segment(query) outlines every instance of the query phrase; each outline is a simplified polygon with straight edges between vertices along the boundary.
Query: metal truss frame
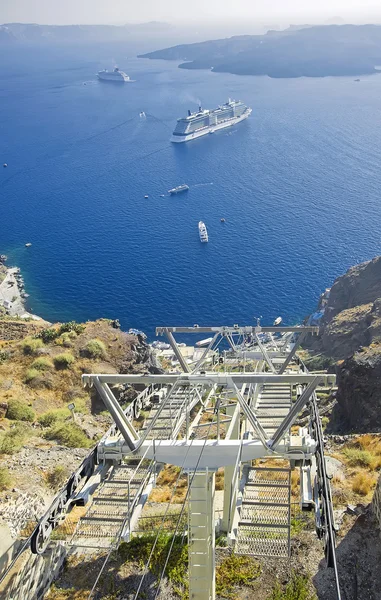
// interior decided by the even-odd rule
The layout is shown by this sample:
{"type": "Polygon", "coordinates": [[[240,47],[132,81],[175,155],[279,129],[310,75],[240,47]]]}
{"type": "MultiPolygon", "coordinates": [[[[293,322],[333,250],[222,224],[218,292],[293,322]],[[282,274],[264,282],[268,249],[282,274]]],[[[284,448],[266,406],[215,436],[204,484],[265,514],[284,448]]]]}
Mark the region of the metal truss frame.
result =
{"type": "Polygon", "coordinates": [[[282,327],[240,326],[236,325],[232,326],[202,327],[195,325],[192,327],[156,327],[156,336],[165,335],[182,369],[186,374],[192,371],[183,356],[173,334],[213,334],[213,338],[192,370],[193,373],[198,371],[205,362],[210,351],[217,346],[221,339],[226,339],[232,351],[236,354],[242,349],[242,343],[235,344],[234,336],[239,336],[248,347],[242,351],[246,352],[258,347],[271,372],[277,373],[276,367],[272,360],[271,354],[266,348],[260,339],[259,335],[264,333],[271,334],[275,333],[292,334],[296,335],[296,340],[291,350],[283,352],[280,352],[275,340],[272,338],[274,348],[277,352],[277,358],[284,358],[284,362],[281,364],[279,372],[280,374],[284,373],[307,334],[317,334],[320,328],[311,326],[295,327],[282,327]]]}

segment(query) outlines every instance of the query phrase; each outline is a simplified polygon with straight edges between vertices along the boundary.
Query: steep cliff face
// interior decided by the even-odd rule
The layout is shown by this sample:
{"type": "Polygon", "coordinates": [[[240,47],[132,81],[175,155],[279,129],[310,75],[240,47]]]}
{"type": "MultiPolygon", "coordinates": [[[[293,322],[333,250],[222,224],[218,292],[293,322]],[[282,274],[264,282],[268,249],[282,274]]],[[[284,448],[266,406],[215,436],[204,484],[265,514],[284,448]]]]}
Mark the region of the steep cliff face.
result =
{"type": "Polygon", "coordinates": [[[338,409],[336,413],[339,422],[344,428],[358,432],[373,432],[381,430],[381,256],[350,268],[347,273],[337,279],[330,290],[323,294],[318,307],[319,312],[322,316],[320,322],[320,337],[309,339],[308,346],[313,353],[319,353],[339,361],[336,367],[338,379],[338,409]]]}
{"type": "Polygon", "coordinates": [[[347,273],[337,279],[323,302],[319,302],[319,310],[324,311],[320,323],[320,335],[318,339],[314,338],[310,341],[309,346],[312,350],[326,354],[336,359],[346,359],[361,347],[370,345],[371,343],[381,341],[381,256],[370,261],[351,267],[347,273]]]}
{"type": "Polygon", "coordinates": [[[365,349],[361,352],[357,352],[338,366],[337,370],[338,384],[338,393],[337,398],[341,414],[347,427],[358,432],[376,432],[381,431],[381,345],[374,345],[365,349]]]}
{"type": "Polygon", "coordinates": [[[351,267],[345,274],[337,279],[332,286],[328,302],[323,319],[323,324],[329,323],[339,313],[345,310],[374,302],[377,299],[381,299],[381,255],[370,261],[351,267]]]}

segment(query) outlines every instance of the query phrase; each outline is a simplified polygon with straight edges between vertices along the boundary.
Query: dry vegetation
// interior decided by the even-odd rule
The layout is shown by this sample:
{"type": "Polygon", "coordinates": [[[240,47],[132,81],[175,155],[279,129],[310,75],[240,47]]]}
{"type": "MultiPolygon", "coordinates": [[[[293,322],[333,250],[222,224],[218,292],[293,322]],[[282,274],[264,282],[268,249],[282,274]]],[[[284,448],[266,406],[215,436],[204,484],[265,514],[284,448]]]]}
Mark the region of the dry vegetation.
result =
{"type": "Polygon", "coordinates": [[[345,505],[349,503],[366,502],[370,502],[377,482],[381,465],[381,438],[379,435],[365,434],[352,440],[343,446],[335,448],[334,456],[343,462],[345,466],[345,477],[335,476],[332,482],[333,499],[335,506],[345,505]]]}
{"type": "MultiPolygon", "coordinates": [[[[0,466],[9,454],[17,453],[24,444],[31,444],[44,448],[44,439],[72,448],[92,446],[94,433],[88,434],[82,425],[85,416],[102,411],[103,405],[95,403],[89,392],[82,387],[81,374],[88,372],[139,372],[142,368],[133,347],[136,343],[136,337],[125,333],[114,327],[112,321],[103,319],[81,325],[76,323],[60,324],[38,329],[35,323],[23,323],[24,339],[0,340],[0,466]],[[72,415],[67,406],[74,402],[79,419],[74,424],[72,415]]],[[[14,322],[2,320],[2,326],[12,334],[16,330],[14,322]]],[[[4,482],[2,488],[10,488],[4,482]]]]}

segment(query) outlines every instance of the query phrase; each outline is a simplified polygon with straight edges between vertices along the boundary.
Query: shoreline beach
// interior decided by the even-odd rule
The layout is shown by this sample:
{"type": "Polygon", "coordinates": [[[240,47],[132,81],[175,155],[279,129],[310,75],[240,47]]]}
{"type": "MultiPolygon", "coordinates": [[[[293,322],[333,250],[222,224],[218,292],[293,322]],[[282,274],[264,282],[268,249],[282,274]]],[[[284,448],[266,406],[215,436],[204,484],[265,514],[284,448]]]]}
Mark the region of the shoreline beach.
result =
{"type": "Polygon", "coordinates": [[[24,319],[43,320],[42,318],[27,311],[25,307],[25,301],[28,296],[29,295],[25,292],[23,279],[19,267],[8,267],[4,264],[6,260],[2,257],[3,259],[0,264],[1,269],[0,276],[0,308],[4,308],[4,315],[12,317],[18,317],[24,319]],[[5,275],[1,281],[1,274],[5,275]]]}

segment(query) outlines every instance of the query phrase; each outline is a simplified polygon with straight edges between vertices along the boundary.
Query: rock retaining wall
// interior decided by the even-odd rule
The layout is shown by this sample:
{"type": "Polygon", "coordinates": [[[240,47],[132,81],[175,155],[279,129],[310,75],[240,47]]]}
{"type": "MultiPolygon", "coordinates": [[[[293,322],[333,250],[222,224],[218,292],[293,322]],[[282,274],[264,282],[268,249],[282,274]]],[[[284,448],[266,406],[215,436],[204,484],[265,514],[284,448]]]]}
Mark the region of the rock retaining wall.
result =
{"type": "Polygon", "coordinates": [[[56,543],[50,545],[42,556],[34,555],[27,549],[16,562],[12,570],[4,581],[0,586],[0,596],[2,600],[42,600],[47,593],[52,583],[58,576],[63,566],[68,550],[62,543],[56,543]]]}
{"type": "Polygon", "coordinates": [[[39,331],[45,326],[46,326],[46,322],[42,321],[41,322],[37,321],[31,322],[0,320],[0,340],[5,340],[9,341],[25,339],[24,338],[29,335],[33,335],[39,331]]]}
{"type": "Polygon", "coordinates": [[[372,502],[372,510],[377,520],[380,530],[381,528],[381,475],[380,475],[374,494],[372,502]]]}

